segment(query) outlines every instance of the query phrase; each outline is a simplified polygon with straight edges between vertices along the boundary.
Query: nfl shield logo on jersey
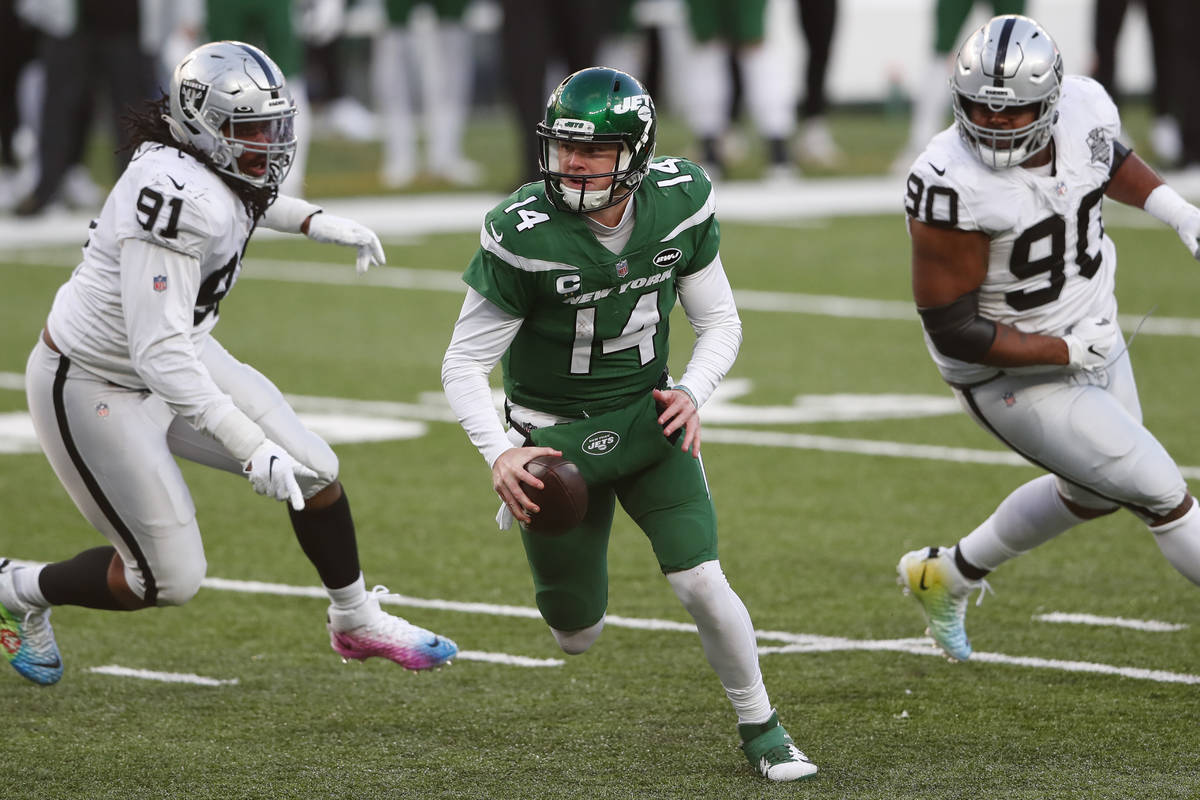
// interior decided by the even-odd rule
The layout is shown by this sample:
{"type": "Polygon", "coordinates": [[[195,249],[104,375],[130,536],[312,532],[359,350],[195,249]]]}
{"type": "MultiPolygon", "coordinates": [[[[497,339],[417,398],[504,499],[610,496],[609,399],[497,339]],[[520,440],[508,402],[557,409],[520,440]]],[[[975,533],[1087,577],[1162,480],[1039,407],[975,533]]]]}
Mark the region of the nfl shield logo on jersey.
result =
{"type": "Polygon", "coordinates": [[[622,278],[627,276],[629,271],[628,261],[627,259],[623,259],[615,264],[615,268],[617,276],[622,278]]]}
{"type": "Polygon", "coordinates": [[[162,292],[166,290],[167,286],[167,276],[163,275],[155,275],[153,278],[153,282],[152,286],[155,292],[162,292]]]}

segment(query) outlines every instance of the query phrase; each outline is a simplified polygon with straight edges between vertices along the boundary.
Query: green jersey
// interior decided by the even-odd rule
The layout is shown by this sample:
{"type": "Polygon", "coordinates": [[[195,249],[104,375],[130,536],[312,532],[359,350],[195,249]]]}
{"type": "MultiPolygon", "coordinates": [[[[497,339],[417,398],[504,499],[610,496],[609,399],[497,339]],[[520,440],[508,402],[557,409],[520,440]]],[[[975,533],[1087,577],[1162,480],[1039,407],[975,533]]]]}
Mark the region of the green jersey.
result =
{"type": "Polygon", "coordinates": [[[568,417],[591,416],[626,406],[654,387],[667,367],[669,318],[677,297],[675,280],[710,265],[718,254],[720,236],[711,184],[699,166],[680,158],[658,158],[634,195],[635,226],[626,247],[616,255],[598,242],[581,214],[557,210],[546,197],[543,183],[524,186],[486,214],[481,234],[481,245],[464,274],[465,282],[501,309],[525,320],[502,359],[505,392],[513,402],[536,410],[568,417]]]}

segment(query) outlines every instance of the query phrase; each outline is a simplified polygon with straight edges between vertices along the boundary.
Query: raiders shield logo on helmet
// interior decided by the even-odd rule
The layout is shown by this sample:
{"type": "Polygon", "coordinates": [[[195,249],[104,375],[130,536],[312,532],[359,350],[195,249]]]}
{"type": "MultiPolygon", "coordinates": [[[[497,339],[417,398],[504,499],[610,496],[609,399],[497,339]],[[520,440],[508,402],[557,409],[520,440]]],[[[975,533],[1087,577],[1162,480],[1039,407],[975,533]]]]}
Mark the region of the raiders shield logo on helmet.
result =
{"type": "Polygon", "coordinates": [[[196,117],[203,106],[209,90],[208,85],[190,79],[186,79],[180,82],[179,99],[181,110],[190,118],[196,117]]]}

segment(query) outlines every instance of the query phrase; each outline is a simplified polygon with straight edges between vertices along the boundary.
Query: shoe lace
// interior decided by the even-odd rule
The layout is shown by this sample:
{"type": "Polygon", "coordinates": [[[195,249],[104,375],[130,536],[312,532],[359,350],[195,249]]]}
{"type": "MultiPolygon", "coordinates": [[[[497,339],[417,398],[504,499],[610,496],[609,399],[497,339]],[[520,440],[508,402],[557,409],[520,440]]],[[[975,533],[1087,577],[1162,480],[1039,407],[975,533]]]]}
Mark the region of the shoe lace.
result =
{"type": "MultiPolygon", "coordinates": [[[[386,611],[380,608],[380,615],[369,626],[376,629],[397,627],[410,628],[415,627],[404,618],[386,611]]],[[[382,585],[376,585],[368,594],[369,598],[379,601],[398,597],[398,595],[391,593],[387,587],[382,585]]]]}
{"type": "Polygon", "coordinates": [[[977,607],[982,605],[983,599],[986,594],[990,593],[994,595],[995,593],[987,580],[983,579],[979,579],[978,583],[978,587],[972,587],[980,589],[975,604],[977,607]]]}
{"type": "Polygon", "coordinates": [[[773,765],[795,761],[807,761],[808,757],[792,743],[788,742],[777,745],[768,750],[762,757],[768,764],[773,765]]]}

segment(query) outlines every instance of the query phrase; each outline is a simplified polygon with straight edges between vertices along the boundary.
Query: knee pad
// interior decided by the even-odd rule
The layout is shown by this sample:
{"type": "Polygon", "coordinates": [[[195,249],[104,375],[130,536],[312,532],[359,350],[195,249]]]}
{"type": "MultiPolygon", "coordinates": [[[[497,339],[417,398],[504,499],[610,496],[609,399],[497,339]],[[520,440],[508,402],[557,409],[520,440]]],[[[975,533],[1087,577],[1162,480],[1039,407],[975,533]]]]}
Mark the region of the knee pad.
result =
{"type": "Polygon", "coordinates": [[[569,655],[576,655],[585,652],[598,638],[604,626],[605,619],[602,617],[600,621],[590,626],[572,631],[562,631],[551,627],[550,629],[561,649],[569,655]]]}
{"type": "Polygon", "coordinates": [[[161,606],[183,605],[192,599],[198,591],[206,573],[206,563],[191,565],[186,571],[175,571],[167,575],[160,576],[156,605],[161,606]]]}
{"type": "MultiPolygon", "coordinates": [[[[181,556],[153,566],[157,594],[154,601],[155,606],[177,606],[185,604],[195,596],[206,574],[207,564],[203,555],[187,557],[181,556]]],[[[145,583],[139,572],[126,561],[125,568],[126,581],[135,594],[145,599],[145,583]]]]}
{"type": "Polygon", "coordinates": [[[685,608],[693,617],[716,597],[724,598],[727,592],[731,590],[718,560],[712,560],[698,565],[688,570],[668,573],[667,578],[677,596],[685,608]]]}

